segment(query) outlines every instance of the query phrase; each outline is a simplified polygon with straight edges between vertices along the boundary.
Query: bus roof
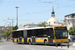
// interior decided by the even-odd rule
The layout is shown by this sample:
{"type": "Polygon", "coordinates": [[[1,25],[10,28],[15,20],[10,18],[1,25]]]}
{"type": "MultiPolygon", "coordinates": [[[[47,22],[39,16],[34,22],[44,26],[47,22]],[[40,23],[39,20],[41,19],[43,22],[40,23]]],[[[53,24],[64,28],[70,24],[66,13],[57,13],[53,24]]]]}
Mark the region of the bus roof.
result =
{"type": "Polygon", "coordinates": [[[53,28],[51,27],[35,27],[31,28],[27,28],[17,29],[16,31],[24,30],[28,30],[39,29],[49,28],[53,28]]]}
{"type": "MultiPolygon", "coordinates": [[[[16,31],[28,30],[40,29],[50,28],[54,28],[52,27],[33,27],[31,28],[27,28],[17,29],[16,31]]],[[[56,27],[67,27],[65,26],[53,26],[56,27]]]]}

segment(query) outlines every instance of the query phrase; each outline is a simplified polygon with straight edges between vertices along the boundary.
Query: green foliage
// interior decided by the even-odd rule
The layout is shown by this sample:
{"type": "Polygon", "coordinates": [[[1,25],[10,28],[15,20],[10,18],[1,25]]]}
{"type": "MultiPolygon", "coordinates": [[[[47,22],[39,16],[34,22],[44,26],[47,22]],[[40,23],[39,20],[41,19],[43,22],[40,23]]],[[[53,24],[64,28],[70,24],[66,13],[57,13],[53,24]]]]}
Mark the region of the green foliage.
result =
{"type": "Polygon", "coordinates": [[[48,26],[46,22],[43,22],[37,26],[44,27],[48,26]]]}
{"type": "Polygon", "coordinates": [[[74,26],[70,28],[69,33],[71,35],[75,35],[75,26],[74,26]]]}
{"type": "Polygon", "coordinates": [[[13,26],[13,30],[17,30],[18,28],[17,24],[14,28],[13,26]]]}
{"type": "MultiPolygon", "coordinates": [[[[11,35],[11,28],[9,28],[7,32],[3,33],[2,36],[4,36],[9,37],[7,36],[11,35]]],[[[18,28],[17,24],[14,28],[13,26],[13,30],[17,30],[18,28]]]]}
{"type": "Polygon", "coordinates": [[[8,31],[2,34],[2,36],[8,36],[12,33],[11,32],[9,29],[8,31]]]}

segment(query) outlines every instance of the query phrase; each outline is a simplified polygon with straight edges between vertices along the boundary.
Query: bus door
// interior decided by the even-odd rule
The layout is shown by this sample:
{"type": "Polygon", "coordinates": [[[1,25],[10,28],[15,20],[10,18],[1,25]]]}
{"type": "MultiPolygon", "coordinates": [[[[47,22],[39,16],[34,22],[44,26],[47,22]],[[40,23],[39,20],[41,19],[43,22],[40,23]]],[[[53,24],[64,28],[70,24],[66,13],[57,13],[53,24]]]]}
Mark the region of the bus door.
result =
{"type": "Polygon", "coordinates": [[[54,35],[53,32],[53,28],[49,28],[51,29],[48,29],[47,33],[48,31],[48,42],[51,43],[53,42],[54,35]]]}
{"type": "Polygon", "coordinates": [[[53,37],[52,39],[49,35],[48,38],[48,42],[51,43],[53,42],[53,37]]]}
{"type": "Polygon", "coordinates": [[[21,41],[19,41],[21,44],[24,36],[22,35],[24,34],[23,31],[18,31],[19,40],[21,41]]]}
{"type": "Polygon", "coordinates": [[[35,36],[32,36],[32,43],[35,43],[35,36]]]}
{"type": "Polygon", "coordinates": [[[22,42],[22,37],[19,38],[20,42],[22,42]]]}

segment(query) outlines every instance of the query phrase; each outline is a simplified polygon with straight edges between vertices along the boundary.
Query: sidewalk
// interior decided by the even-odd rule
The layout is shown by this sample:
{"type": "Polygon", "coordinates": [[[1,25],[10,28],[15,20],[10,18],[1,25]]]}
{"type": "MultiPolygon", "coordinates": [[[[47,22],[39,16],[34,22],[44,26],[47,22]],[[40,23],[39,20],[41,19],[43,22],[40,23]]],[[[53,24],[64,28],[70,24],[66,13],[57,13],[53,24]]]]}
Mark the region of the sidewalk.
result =
{"type": "Polygon", "coordinates": [[[57,48],[65,50],[75,50],[75,47],[70,46],[69,48],[66,46],[64,46],[60,47],[62,46],[58,47],[57,48]]]}
{"type": "Polygon", "coordinates": [[[4,40],[0,40],[0,43],[6,41],[4,40]]]}
{"type": "Polygon", "coordinates": [[[75,47],[75,43],[74,43],[71,45],[75,47]]]}
{"type": "Polygon", "coordinates": [[[60,47],[62,46],[56,47],[60,49],[71,50],[75,50],[75,42],[71,42],[73,43],[70,43],[69,49],[67,46],[64,46],[60,47]]]}
{"type": "Polygon", "coordinates": [[[2,38],[0,41],[1,42],[7,42],[5,41],[7,40],[2,38]]]}

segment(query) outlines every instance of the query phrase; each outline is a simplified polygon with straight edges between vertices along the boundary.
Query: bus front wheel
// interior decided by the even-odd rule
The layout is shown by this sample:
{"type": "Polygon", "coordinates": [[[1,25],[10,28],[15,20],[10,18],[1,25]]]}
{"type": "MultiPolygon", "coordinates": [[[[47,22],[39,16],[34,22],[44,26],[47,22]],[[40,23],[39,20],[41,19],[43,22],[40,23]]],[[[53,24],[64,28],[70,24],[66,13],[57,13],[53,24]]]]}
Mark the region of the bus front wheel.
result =
{"type": "Polygon", "coordinates": [[[44,40],[44,44],[47,45],[47,40],[44,40]]]}
{"type": "Polygon", "coordinates": [[[30,39],[29,41],[29,45],[31,45],[32,44],[30,39]]]}

